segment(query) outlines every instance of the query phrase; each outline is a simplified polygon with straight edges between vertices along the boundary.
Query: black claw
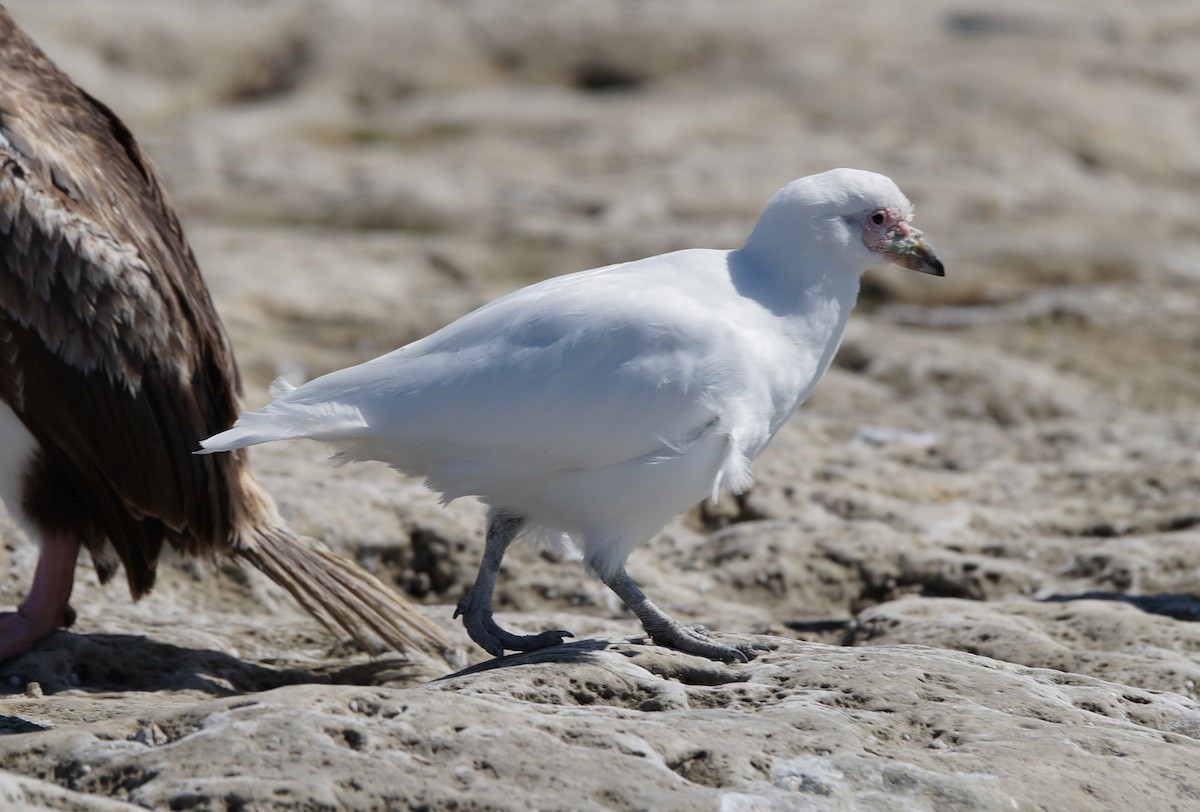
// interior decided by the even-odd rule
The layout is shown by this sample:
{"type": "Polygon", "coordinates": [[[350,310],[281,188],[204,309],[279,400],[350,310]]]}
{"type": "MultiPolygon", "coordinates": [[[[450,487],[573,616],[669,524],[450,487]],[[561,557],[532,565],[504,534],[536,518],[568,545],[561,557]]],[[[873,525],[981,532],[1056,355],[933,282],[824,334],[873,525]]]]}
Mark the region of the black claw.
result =
{"type": "Polygon", "coordinates": [[[456,605],[452,618],[456,620],[459,616],[464,615],[469,611],[471,603],[471,594],[467,593],[456,605]]]}
{"type": "Polygon", "coordinates": [[[655,644],[680,651],[728,663],[738,662],[749,663],[756,655],[755,649],[767,649],[760,644],[750,644],[746,643],[733,646],[722,644],[710,638],[708,630],[702,627],[691,626],[685,627],[676,624],[656,631],[650,636],[655,644]]]}
{"type": "Polygon", "coordinates": [[[496,624],[490,614],[483,614],[472,611],[470,594],[458,602],[454,615],[455,619],[462,615],[465,628],[474,642],[494,657],[503,657],[506,650],[529,651],[562,644],[564,638],[572,638],[572,634],[565,630],[546,631],[536,635],[520,635],[509,632],[496,624]]]}

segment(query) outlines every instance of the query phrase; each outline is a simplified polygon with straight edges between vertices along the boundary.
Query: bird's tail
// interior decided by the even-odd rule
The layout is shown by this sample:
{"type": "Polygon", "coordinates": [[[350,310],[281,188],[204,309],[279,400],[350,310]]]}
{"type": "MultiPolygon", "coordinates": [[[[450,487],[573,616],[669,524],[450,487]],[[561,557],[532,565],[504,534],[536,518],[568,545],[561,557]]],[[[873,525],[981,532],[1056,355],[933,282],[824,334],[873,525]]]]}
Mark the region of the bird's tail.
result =
{"type": "Polygon", "coordinates": [[[235,539],[233,551],[291,594],[302,608],[333,632],[340,628],[370,652],[376,653],[383,647],[402,652],[433,648],[443,657],[449,656],[453,645],[438,627],[397,591],[388,587],[358,565],[330,551],[316,540],[293,533],[276,513],[273,502],[247,472],[243,479],[244,491],[253,519],[249,520],[235,539]]]}
{"type": "Polygon", "coordinates": [[[240,415],[232,427],[200,442],[200,448],[193,453],[204,454],[226,451],[278,440],[291,440],[305,438],[329,441],[351,439],[365,428],[365,422],[359,409],[352,405],[335,402],[295,402],[287,397],[295,388],[278,379],[271,387],[271,402],[262,409],[240,415]]]}
{"type": "Polygon", "coordinates": [[[283,525],[243,534],[234,552],[289,592],[302,608],[333,632],[340,628],[368,651],[376,653],[384,647],[403,652],[434,646],[443,655],[453,646],[439,628],[394,590],[390,589],[361,567],[335,554],[313,539],[294,534],[283,525]]]}

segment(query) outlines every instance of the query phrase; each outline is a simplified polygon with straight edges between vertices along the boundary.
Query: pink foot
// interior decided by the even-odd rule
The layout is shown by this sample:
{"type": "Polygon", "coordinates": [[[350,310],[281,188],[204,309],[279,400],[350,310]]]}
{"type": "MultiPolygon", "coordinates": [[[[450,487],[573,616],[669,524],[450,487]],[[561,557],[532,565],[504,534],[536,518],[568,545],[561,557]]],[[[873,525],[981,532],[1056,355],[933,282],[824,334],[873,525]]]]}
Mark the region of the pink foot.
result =
{"type": "Polygon", "coordinates": [[[74,620],[74,610],[67,606],[57,618],[52,618],[48,624],[45,618],[37,617],[27,617],[23,611],[0,613],[0,661],[22,654],[43,638],[59,627],[68,628],[74,620]]]}
{"type": "Polygon", "coordinates": [[[0,662],[23,653],[57,628],[70,626],[75,621],[75,613],[68,603],[73,586],[74,568],[80,545],[73,537],[62,534],[48,534],[44,537],[42,550],[29,594],[16,611],[0,614],[0,662]]]}

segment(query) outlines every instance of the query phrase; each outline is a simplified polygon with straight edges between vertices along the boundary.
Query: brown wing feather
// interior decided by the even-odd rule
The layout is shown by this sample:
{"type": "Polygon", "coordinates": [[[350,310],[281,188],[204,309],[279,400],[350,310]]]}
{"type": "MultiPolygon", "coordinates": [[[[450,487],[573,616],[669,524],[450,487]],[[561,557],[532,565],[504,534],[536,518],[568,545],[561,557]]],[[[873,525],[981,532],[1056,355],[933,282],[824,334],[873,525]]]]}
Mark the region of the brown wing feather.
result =
{"type": "Polygon", "coordinates": [[[128,130],[111,111],[75,86],[0,9],[0,398],[17,413],[42,446],[41,462],[75,504],[29,504],[35,522],[67,522],[83,533],[95,559],[110,542],[126,570],[135,597],[151,587],[155,562],[164,541],[192,554],[229,542],[244,510],[238,486],[243,458],[193,457],[199,440],[228,426],[236,416],[238,377],[230,348],[183,233],[151,165],[128,130]]]}
{"type": "Polygon", "coordinates": [[[193,456],[200,440],[228,427],[236,417],[239,383],[232,353],[179,223],[150,164],[128,130],[110,110],[79,89],[51,63],[0,7],[0,399],[15,412],[40,444],[28,480],[41,483],[24,497],[26,516],[43,529],[69,529],[89,548],[102,581],[116,569],[106,554],[109,545],[124,566],[135,599],[152,587],[157,558],[165,542],[190,555],[214,549],[238,553],[295,596],[302,606],[328,625],[339,625],[369,648],[377,637],[400,651],[426,640],[448,645],[439,630],[405,601],[360,568],[289,532],[248,470],[242,453],[193,456]]]}

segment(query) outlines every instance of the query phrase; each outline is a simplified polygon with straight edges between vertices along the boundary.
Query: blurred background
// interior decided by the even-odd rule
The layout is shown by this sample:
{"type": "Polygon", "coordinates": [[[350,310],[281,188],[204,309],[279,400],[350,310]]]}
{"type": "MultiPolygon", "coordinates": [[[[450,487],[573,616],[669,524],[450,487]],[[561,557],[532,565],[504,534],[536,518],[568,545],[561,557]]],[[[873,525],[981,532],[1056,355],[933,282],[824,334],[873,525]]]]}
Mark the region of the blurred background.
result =
{"type": "MultiPolygon", "coordinates": [[[[793,2],[786,0],[632,0],[605,2],[450,0],[27,0],[7,3],[15,18],[76,81],[123,116],[161,170],[240,355],[249,406],[260,406],[275,375],[304,379],[394,349],[506,291],[547,276],[685,247],[738,246],[766,200],[788,180],[841,165],[888,173],[915,203],[920,226],[947,263],[943,281],[891,268],[871,275],[835,368],[757,466],[760,483],[749,496],[692,512],[631,560],[631,571],[668,610],[721,626],[857,642],[866,609],[915,592],[935,616],[940,599],[998,600],[996,612],[1035,614],[1046,604],[1017,600],[1086,594],[1196,595],[1200,544],[1189,529],[1200,522],[1197,404],[1200,386],[1200,73],[1200,5],[1189,0],[984,3],[980,0],[793,2]]],[[[482,515],[469,503],[441,510],[419,485],[367,466],[332,470],[316,445],[262,449],[253,457],[291,521],[432,603],[453,603],[471,582],[481,542],[482,515]]],[[[500,585],[501,609],[580,612],[620,620],[620,611],[576,564],[551,564],[522,551],[500,585]]],[[[161,588],[133,626],[164,617],[162,600],[195,607],[196,576],[161,588]]],[[[967,632],[913,622],[929,644],[981,648],[967,632]]],[[[960,604],[945,604],[943,617],[962,617],[960,604]]]]}
{"type": "MultiPolygon", "coordinates": [[[[889,173],[917,204],[920,224],[945,256],[951,273],[941,284],[889,272],[869,279],[869,301],[989,306],[1038,301],[1042,317],[1012,332],[1002,351],[1096,379],[1107,392],[1155,408],[1193,401],[1198,381],[1190,294],[1200,271],[1196,203],[1200,186],[1200,82],[1195,75],[1200,9],[1192,2],[989,3],[947,0],[792,3],[785,0],[635,0],[608,2],[425,0],[40,0],[8,3],[13,14],[76,81],[122,114],[161,168],[235,334],[245,346],[267,322],[285,330],[284,342],[260,358],[244,350],[253,401],[285,358],[322,372],[416,337],[501,291],[549,275],[688,246],[739,245],[766,199],[788,180],[838,165],[889,173]]],[[[975,314],[956,316],[955,330],[996,332],[975,314]]]]}

